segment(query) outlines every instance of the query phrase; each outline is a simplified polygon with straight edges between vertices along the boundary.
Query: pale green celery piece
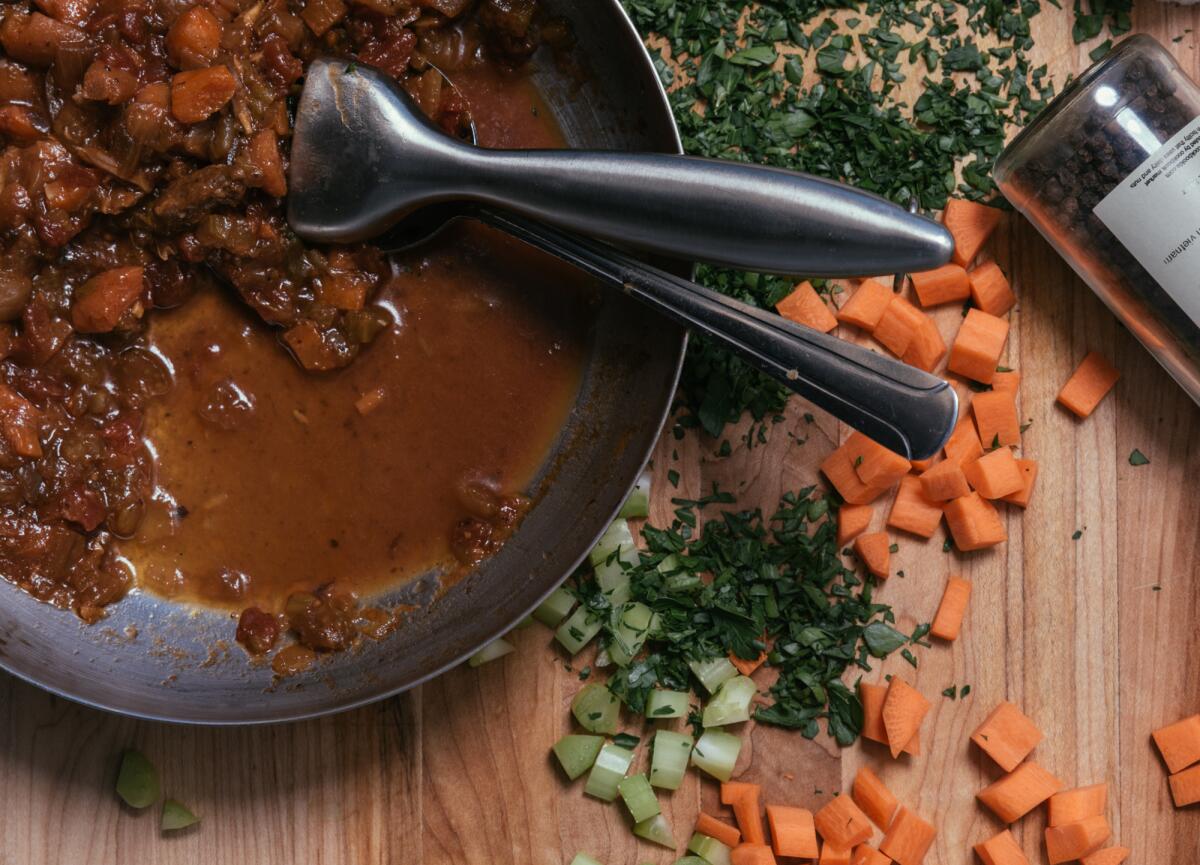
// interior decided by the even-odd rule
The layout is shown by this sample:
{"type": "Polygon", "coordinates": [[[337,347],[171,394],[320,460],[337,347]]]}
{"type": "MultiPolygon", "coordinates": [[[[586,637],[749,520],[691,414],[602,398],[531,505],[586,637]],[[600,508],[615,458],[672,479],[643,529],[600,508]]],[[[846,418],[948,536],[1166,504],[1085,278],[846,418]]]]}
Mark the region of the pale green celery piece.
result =
{"type": "Polygon", "coordinates": [[[653,690],[647,699],[646,716],[651,719],[685,717],[689,711],[689,692],[666,690],[653,690]]]}
{"type": "Polygon", "coordinates": [[[609,743],[602,748],[588,776],[584,792],[602,800],[611,802],[617,797],[619,784],[624,777],[634,758],[634,751],[609,743]]]}
{"type": "Polygon", "coordinates": [[[702,725],[707,728],[743,722],[750,719],[750,706],[757,689],[753,680],[748,677],[739,675],[725,681],[705,707],[702,717],[702,725]]]}
{"type": "Polygon", "coordinates": [[[644,772],[624,779],[618,785],[618,791],[635,823],[640,823],[660,813],[661,809],[653,789],[644,772]]]}
{"type": "Polygon", "coordinates": [[[505,639],[499,638],[485,646],[469,658],[468,663],[470,667],[478,667],[505,656],[515,651],[515,647],[505,639]]]}
{"type": "Polygon", "coordinates": [[[582,650],[601,630],[602,622],[600,618],[596,616],[584,605],[580,605],[571,616],[558,627],[555,633],[556,638],[572,656],[582,650]]]}
{"type": "Polygon", "coordinates": [[[635,835],[648,841],[673,850],[677,847],[672,829],[665,816],[660,813],[648,819],[637,823],[632,827],[635,835]]]}
{"type": "Polygon", "coordinates": [[[731,865],[731,849],[718,840],[698,832],[693,834],[687,848],[690,852],[694,853],[710,865],[731,865]]]}
{"type": "Polygon", "coordinates": [[[612,638],[608,645],[608,651],[611,658],[616,664],[623,667],[628,665],[641,649],[645,641],[657,626],[657,616],[647,605],[636,602],[625,604],[614,609],[611,616],[612,638]]]}
{"type": "Polygon", "coordinates": [[[590,553],[590,561],[593,566],[597,583],[615,608],[630,600],[631,591],[628,568],[638,564],[639,558],[636,546],[627,523],[624,519],[616,519],[590,553]]]}
{"type": "Polygon", "coordinates": [[[696,743],[691,755],[692,764],[721,781],[729,781],[742,745],[742,740],[737,736],[718,730],[706,730],[696,743]]]}
{"type": "Polygon", "coordinates": [[[720,657],[704,661],[690,661],[688,665],[696,677],[710,694],[714,693],[725,681],[738,675],[737,669],[727,657],[720,657]]]}
{"type": "Polygon", "coordinates": [[[674,554],[669,554],[660,561],[656,569],[665,575],[679,570],[681,566],[678,556],[674,554]]]}
{"type": "Polygon", "coordinates": [[[678,789],[684,778],[693,746],[693,739],[685,734],[667,730],[657,730],[654,735],[653,750],[651,762],[650,783],[656,787],[672,790],[678,789]]]}
{"type": "Polygon", "coordinates": [[[620,702],[603,683],[594,682],[583,687],[573,698],[571,708],[576,719],[585,730],[592,733],[612,735],[617,731],[620,707],[620,702]]]}
{"type": "Polygon", "coordinates": [[[161,830],[165,832],[182,830],[198,823],[200,819],[186,806],[174,799],[168,799],[164,801],[161,822],[161,830]]]}
{"type": "Polygon", "coordinates": [[[533,625],[535,620],[531,615],[525,617],[513,626],[513,630],[522,630],[533,625]]]}
{"type": "Polygon", "coordinates": [[[698,856],[693,856],[689,855],[676,860],[672,865],[710,865],[704,859],[698,856]]]}
{"type": "Polygon", "coordinates": [[[568,865],[603,865],[598,860],[582,852],[578,852],[568,865]]]}
{"type": "Polygon", "coordinates": [[[129,806],[138,809],[149,807],[159,798],[160,788],[157,770],[143,754],[138,751],[130,749],[123,753],[116,786],[116,792],[129,806]]]}
{"type": "Polygon", "coordinates": [[[556,589],[534,610],[533,618],[550,628],[556,628],[571,611],[577,599],[569,591],[560,586],[556,589]]]}
{"type": "Polygon", "coordinates": [[[591,563],[595,568],[605,562],[611,554],[619,549],[627,549],[636,547],[631,531],[626,520],[619,518],[613,522],[599,539],[588,555],[591,563]]]}
{"type": "Polygon", "coordinates": [[[575,780],[592,767],[604,743],[603,736],[569,734],[564,736],[554,744],[553,751],[569,780],[575,780]]]}
{"type": "Polygon", "coordinates": [[[649,501],[651,482],[651,476],[649,472],[644,472],[638,479],[632,491],[620,510],[618,516],[623,519],[647,517],[649,513],[649,501]]]}

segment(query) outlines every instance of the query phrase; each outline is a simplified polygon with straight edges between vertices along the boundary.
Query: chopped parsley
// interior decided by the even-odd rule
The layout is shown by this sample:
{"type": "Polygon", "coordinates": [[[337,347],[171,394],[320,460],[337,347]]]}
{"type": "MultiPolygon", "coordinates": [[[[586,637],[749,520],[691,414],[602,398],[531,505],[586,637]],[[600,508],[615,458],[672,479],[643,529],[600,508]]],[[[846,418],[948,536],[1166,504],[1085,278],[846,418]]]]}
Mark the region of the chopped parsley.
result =
{"type": "Polygon", "coordinates": [[[1128,458],[1128,461],[1131,466],[1140,466],[1149,464],[1150,460],[1140,450],[1135,448],[1130,454],[1128,458]]]}

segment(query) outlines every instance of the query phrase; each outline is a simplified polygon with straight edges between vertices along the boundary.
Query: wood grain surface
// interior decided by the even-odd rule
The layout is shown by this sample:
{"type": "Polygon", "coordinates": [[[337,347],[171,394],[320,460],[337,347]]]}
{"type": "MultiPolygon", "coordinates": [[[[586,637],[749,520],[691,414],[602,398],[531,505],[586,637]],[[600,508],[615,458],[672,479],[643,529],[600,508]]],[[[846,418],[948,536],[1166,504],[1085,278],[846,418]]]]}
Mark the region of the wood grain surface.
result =
{"type": "MultiPolygon", "coordinates": [[[[1026,223],[1012,217],[991,246],[1019,293],[1006,363],[1022,372],[1021,415],[1031,420],[1024,451],[1042,462],[1033,504],[1025,517],[1008,511],[1009,543],[983,554],[943,553],[940,533],[929,543],[901,536],[896,566],[906,571],[879,592],[907,628],[931,618],[948,573],[962,573],[976,586],[963,638],[922,651],[917,673],[896,657],[879,672],[904,671],[933,701],[922,757],[895,763],[870,742],[845,749],[765,726],[751,729],[739,766],[741,777],[765,784],[768,800],[819,807],[865,763],[875,768],[901,800],[936,824],[940,833],[928,865],[967,865],[971,845],[1001,828],[973,799],[997,770],[967,743],[969,732],[1001,698],[1018,702],[1048,733],[1036,759],[1070,785],[1109,781],[1115,839],[1133,849],[1132,865],[1192,865],[1200,860],[1200,810],[1173,810],[1164,769],[1148,741],[1151,729],[1200,710],[1200,503],[1191,485],[1200,477],[1200,412],[1026,223]],[[1054,405],[1054,394],[1089,349],[1101,350],[1123,373],[1116,390],[1087,421],[1079,422],[1054,405]],[[970,697],[955,702],[935,695],[951,684],[972,687],[970,697]],[[1126,458],[1137,447],[1151,464],[1132,468],[1126,458]]],[[[480,670],[458,669],[417,691],[339,717],[285,726],[236,730],[194,729],[130,721],[76,706],[0,674],[0,865],[239,863],[246,865],[559,865],[582,849],[609,865],[673,862],[673,854],[634,840],[623,813],[567,788],[547,749],[568,727],[568,701],[580,684],[542,627],[516,632],[517,652],[480,670]],[[157,813],[135,813],[119,805],[112,791],[119,751],[138,746],[161,768],[165,794],[185,800],[203,817],[202,825],[167,839],[157,831],[157,813]]],[[[668,521],[671,495],[700,493],[717,480],[743,503],[771,508],[783,491],[814,482],[817,465],[843,432],[825,415],[805,422],[806,405],[796,399],[766,445],[747,448],[735,433],[730,457],[716,457],[717,443],[693,437],[660,445],[655,461],[660,481],[669,467],[681,473],[679,491],[656,482],[652,516],[668,521]]],[[[1135,28],[1157,35],[1199,79],[1200,11],[1142,0],[1135,11],[1135,28]]],[[[1059,81],[1088,65],[1086,50],[1070,43],[1071,14],[1045,5],[1034,26],[1037,50],[1059,81]]],[[[682,843],[701,804],[717,809],[715,786],[692,773],[682,789],[662,802],[682,843]]],[[[1013,828],[1034,862],[1040,862],[1041,817],[1032,816],[1013,828]]],[[[942,333],[951,338],[960,313],[955,308],[938,313],[942,333]]]]}

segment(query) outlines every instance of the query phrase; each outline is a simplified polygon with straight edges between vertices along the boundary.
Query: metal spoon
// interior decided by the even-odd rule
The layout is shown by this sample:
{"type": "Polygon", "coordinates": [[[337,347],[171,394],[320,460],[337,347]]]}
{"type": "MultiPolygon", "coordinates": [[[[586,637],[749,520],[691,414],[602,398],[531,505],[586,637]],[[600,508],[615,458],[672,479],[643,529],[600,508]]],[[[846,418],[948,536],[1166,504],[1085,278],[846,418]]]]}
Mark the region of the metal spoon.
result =
{"type": "MultiPolygon", "coordinates": [[[[927,269],[948,260],[951,248],[940,226],[875,197],[815,178],[720,161],[607,153],[485,151],[455,142],[422,115],[406,93],[377,71],[336,61],[316,61],[311,65],[297,116],[290,177],[289,220],[300,237],[328,243],[372,238],[403,219],[380,243],[390,249],[419,243],[460,217],[478,219],[559,257],[656,308],[665,315],[720,342],[806,398],[890,448],[913,459],[931,456],[944,444],[957,418],[957,397],[945,381],[852,344],[758,310],[646,264],[614,248],[522,216],[525,212],[643,248],[760,270],[802,271],[822,275],[873,272],[900,269],[927,269]],[[654,223],[655,198],[639,190],[636,206],[623,213],[612,211],[618,168],[627,160],[644,175],[660,179],[669,196],[695,197],[694,185],[715,173],[717,190],[699,190],[709,209],[699,240],[710,240],[725,251],[695,246],[698,237],[654,223]],[[731,177],[785,210],[791,236],[784,238],[777,224],[755,212],[752,220],[769,238],[744,237],[753,251],[727,246],[714,226],[717,214],[726,220],[731,177]],[[523,188],[513,187],[512,166],[526,157],[535,158],[523,188]],[[563,170],[573,153],[591,167],[580,182],[563,170]],[[489,186],[487,162],[496,157],[509,161],[489,186]],[[598,217],[577,196],[581,188],[596,194],[598,217]],[[882,231],[887,240],[882,258],[874,236],[882,231]],[[629,237],[630,221],[650,235],[629,237]],[[768,258],[787,267],[764,267],[768,258]]],[[[698,224],[690,211],[675,220],[698,224]]]]}

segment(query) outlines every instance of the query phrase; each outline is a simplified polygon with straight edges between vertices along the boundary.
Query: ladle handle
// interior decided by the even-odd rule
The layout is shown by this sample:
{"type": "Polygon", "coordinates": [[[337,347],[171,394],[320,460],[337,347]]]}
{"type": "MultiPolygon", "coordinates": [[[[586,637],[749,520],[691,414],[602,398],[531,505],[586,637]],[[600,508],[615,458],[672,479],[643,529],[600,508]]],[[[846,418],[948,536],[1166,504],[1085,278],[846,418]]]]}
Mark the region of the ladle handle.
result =
{"type": "Polygon", "coordinates": [[[680,259],[702,261],[748,270],[822,277],[877,275],[934,269],[950,259],[954,241],[942,225],[867,192],[805,174],[748,163],[661,154],[559,150],[501,151],[462,147],[456,154],[462,169],[455,184],[457,193],[573,232],[680,259]]]}
{"type": "Polygon", "coordinates": [[[790,322],[777,315],[754,308],[636,260],[611,247],[516,215],[480,206],[471,213],[487,223],[552,254],[621,289],[696,332],[717,341],[802,396],[883,445],[911,459],[931,458],[944,444],[956,423],[958,403],[956,394],[946,381],[848,342],[790,322]]]}

